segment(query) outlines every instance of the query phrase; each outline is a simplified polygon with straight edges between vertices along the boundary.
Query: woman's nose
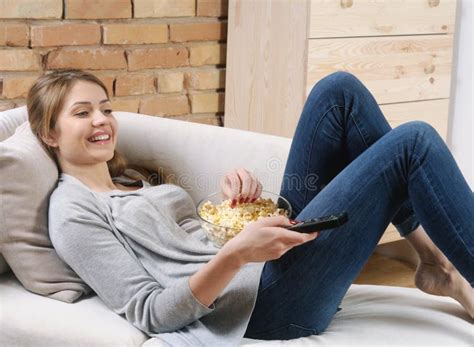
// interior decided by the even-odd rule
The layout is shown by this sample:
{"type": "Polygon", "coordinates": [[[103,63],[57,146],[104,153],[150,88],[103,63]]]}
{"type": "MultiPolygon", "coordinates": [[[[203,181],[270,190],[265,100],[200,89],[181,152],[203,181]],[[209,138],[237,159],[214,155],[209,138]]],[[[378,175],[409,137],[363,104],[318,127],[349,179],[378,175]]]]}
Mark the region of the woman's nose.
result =
{"type": "Polygon", "coordinates": [[[108,121],[108,117],[105,115],[99,110],[97,111],[95,111],[93,115],[93,124],[96,125],[106,124],[108,121]]]}

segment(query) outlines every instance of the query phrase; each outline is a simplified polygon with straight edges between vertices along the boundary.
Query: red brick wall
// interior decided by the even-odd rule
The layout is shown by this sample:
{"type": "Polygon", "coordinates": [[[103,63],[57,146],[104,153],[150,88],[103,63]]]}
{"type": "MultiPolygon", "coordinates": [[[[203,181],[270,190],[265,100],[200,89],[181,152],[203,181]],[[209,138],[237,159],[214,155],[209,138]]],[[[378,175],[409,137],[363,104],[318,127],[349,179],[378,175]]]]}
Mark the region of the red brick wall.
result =
{"type": "Polygon", "coordinates": [[[208,124],[221,125],[224,108],[224,94],[227,22],[227,0],[0,0],[0,111],[25,104],[28,89],[35,79],[45,71],[58,69],[75,68],[85,69],[95,74],[105,82],[113,101],[114,109],[188,120],[208,124]]]}

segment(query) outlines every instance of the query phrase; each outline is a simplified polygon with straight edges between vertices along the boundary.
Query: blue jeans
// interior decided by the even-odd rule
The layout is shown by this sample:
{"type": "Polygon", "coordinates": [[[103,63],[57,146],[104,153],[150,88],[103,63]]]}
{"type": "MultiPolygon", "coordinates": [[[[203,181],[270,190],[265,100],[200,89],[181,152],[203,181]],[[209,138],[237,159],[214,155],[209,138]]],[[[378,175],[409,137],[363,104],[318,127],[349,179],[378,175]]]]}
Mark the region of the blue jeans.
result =
{"type": "Polygon", "coordinates": [[[300,220],[347,211],[349,220],[345,225],[322,232],[316,239],[292,249],[276,260],[266,262],[261,278],[256,304],[244,337],[267,340],[280,339],[291,339],[322,333],[328,326],[336,313],[345,294],[373,252],[389,223],[393,223],[402,236],[407,235],[421,223],[429,236],[465,278],[474,286],[474,198],[471,190],[441,137],[428,123],[413,121],[391,129],[372,95],[359,80],[349,73],[337,72],[326,77],[315,85],[306,102],[293,139],[280,193],[288,199],[294,209],[293,219],[300,220]]]}

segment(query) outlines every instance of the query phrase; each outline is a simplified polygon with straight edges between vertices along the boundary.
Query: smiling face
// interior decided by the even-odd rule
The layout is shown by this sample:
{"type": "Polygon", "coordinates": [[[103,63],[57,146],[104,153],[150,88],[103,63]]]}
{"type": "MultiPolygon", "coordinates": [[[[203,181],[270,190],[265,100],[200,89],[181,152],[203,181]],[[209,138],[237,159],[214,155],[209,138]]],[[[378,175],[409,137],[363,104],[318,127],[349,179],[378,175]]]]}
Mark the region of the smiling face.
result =
{"type": "Polygon", "coordinates": [[[101,86],[91,82],[79,80],[73,85],[65,99],[62,109],[58,116],[54,130],[46,141],[49,146],[54,148],[59,162],[63,170],[66,168],[91,166],[99,164],[105,164],[113,157],[116,144],[118,127],[117,122],[112,113],[110,101],[101,86]]]}

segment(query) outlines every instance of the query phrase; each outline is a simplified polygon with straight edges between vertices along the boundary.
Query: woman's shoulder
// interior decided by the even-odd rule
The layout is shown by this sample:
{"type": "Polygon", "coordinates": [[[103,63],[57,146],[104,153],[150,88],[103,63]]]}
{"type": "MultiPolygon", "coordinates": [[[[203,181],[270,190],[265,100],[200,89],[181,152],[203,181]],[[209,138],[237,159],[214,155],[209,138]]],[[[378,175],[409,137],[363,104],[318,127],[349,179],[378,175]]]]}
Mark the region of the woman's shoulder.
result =
{"type": "Polygon", "coordinates": [[[81,181],[74,177],[63,173],[61,173],[58,180],[57,185],[53,191],[51,195],[49,200],[50,208],[56,206],[60,208],[65,208],[71,205],[79,205],[90,206],[95,204],[97,200],[94,195],[81,181]]]}

